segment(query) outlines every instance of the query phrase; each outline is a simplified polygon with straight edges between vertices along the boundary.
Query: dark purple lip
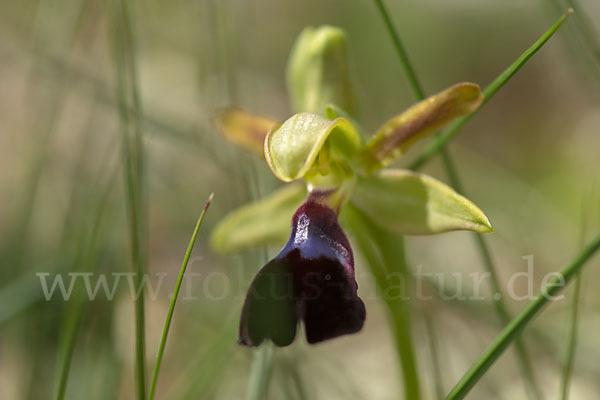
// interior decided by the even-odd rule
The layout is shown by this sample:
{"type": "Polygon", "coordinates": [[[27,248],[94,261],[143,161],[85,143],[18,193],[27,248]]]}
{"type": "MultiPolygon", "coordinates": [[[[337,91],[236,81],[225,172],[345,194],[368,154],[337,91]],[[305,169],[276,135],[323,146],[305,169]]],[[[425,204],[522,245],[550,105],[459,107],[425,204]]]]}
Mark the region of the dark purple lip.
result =
{"type": "Polygon", "coordinates": [[[257,346],[268,338],[278,346],[287,346],[294,341],[298,322],[303,320],[307,339],[310,344],[361,331],[366,315],[364,302],[358,297],[354,271],[354,260],[350,243],[338,222],[337,213],[320,201],[324,194],[314,193],[300,206],[292,218],[291,231],[288,241],[279,254],[262,268],[254,279],[248,291],[241,315],[238,343],[248,346],[257,346]]]}

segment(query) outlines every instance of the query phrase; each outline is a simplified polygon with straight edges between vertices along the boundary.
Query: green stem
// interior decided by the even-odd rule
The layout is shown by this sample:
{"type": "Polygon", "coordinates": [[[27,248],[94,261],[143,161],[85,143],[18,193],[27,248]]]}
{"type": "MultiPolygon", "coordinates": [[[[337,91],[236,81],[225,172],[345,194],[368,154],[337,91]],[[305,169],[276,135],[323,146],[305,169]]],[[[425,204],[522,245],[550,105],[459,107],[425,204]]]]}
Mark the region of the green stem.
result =
{"type": "Polygon", "coordinates": [[[396,49],[396,52],[399,57],[412,90],[416,98],[420,100],[425,98],[425,95],[421,85],[418,79],[415,71],[408,57],[408,55],[397,32],[396,31],[390,16],[385,7],[382,0],[375,0],[376,5],[384,21],[384,22],[396,49]]]}
{"type": "Polygon", "coordinates": [[[441,371],[441,365],[440,361],[435,328],[433,323],[433,319],[431,315],[426,314],[424,318],[427,337],[431,358],[435,387],[436,399],[442,399],[444,395],[443,381],[443,377],[441,371]]]}
{"type": "Polygon", "coordinates": [[[378,291],[385,303],[394,329],[394,336],[403,376],[405,399],[417,400],[421,398],[417,366],[412,337],[410,307],[405,294],[389,296],[390,278],[395,276],[407,282],[409,278],[404,255],[404,247],[402,237],[393,236],[377,227],[352,204],[348,204],[344,209],[343,217],[348,219],[352,234],[374,277],[378,291]]]}
{"type": "Polygon", "coordinates": [[[186,269],[201,225],[213,198],[213,194],[211,194],[208,199],[198,219],[190,240],[189,244],[182,263],[170,304],[164,326],[158,351],[149,394],[149,399],[153,400],[156,387],[158,375],[163,356],[167,338],[170,327],[173,314],[177,299],[183,280],[186,269]]]}
{"type": "MultiPolygon", "coordinates": [[[[474,232],[472,235],[479,250],[481,260],[486,271],[490,276],[490,283],[493,295],[500,295],[497,301],[495,298],[493,302],[496,312],[500,319],[502,324],[505,325],[509,323],[511,318],[505,303],[502,298],[497,271],[488,246],[483,235],[474,232]]],[[[541,399],[542,397],[535,380],[535,375],[524,344],[521,338],[517,336],[515,344],[515,348],[520,369],[524,376],[524,380],[525,388],[530,398],[537,399],[541,399]]],[[[455,166],[447,149],[444,147],[441,152],[442,159],[452,187],[459,193],[466,196],[463,186],[460,180],[455,166]]]]}
{"type": "Polygon", "coordinates": [[[247,400],[263,400],[267,398],[268,389],[273,369],[274,359],[274,347],[272,343],[268,342],[263,344],[253,352],[252,373],[249,384],[247,395],[247,400]]]}
{"type": "Polygon", "coordinates": [[[577,256],[545,285],[540,292],[502,331],[471,368],[467,372],[447,396],[446,399],[451,400],[463,399],[478,381],[510,344],[542,308],[578,273],[585,264],[600,248],[600,234],[598,234],[577,256]]]}
{"type": "MultiPolygon", "coordinates": [[[[575,354],[577,346],[578,327],[579,315],[579,307],[581,295],[581,273],[578,273],[574,285],[569,317],[566,352],[561,371],[561,400],[567,400],[569,396],[569,388],[572,371],[575,359],[575,354]]],[[[585,239],[587,220],[586,216],[585,197],[582,199],[581,212],[581,217],[580,246],[584,243],[585,239]]]]}
{"type": "Polygon", "coordinates": [[[59,360],[59,371],[57,376],[55,394],[55,400],[63,400],[66,391],[68,378],[74,349],[77,336],[85,307],[81,301],[77,301],[67,308],[67,315],[63,330],[61,330],[61,336],[64,335],[61,344],[59,353],[61,357],[59,360]]]}
{"type": "MultiPolygon", "coordinates": [[[[58,364],[55,395],[55,400],[63,400],[66,391],[72,358],[73,352],[83,316],[86,309],[86,304],[79,293],[75,293],[76,299],[66,307],[64,324],[61,330],[61,345],[59,353],[60,357],[58,364]]],[[[72,270],[75,271],[88,267],[95,271],[94,257],[98,244],[98,239],[104,218],[104,213],[109,196],[114,185],[117,169],[115,168],[110,174],[103,192],[100,197],[94,218],[91,225],[91,232],[86,244],[82,241],[80,246],[81,252],[75,260],[72,270]]]]}
{"type": "Polygon", "coordinates": [[[418,170],[427,162],[444,148],[445,144],[451,140],[456,134],[476,113],[480,111],[483,107],[506,83],[553,35],[573,11],[570,9],[565,12],[551,28],[545,33],[512,64],[504,71],[490,84],[483,90],[484,99],[480,107],[474,112],[458,119],[434,138],[415,161],[409,165],[409,169],[418,170]]]}

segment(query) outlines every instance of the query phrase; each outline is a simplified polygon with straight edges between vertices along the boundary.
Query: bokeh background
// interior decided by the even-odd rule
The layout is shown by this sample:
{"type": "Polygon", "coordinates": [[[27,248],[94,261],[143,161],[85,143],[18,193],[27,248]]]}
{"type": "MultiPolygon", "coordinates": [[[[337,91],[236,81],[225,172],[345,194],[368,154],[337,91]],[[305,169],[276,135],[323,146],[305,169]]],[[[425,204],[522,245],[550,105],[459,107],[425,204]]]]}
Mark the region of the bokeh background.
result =
{"type": "MultiPolygon", "coordinates": [[[[156,299],[146,299],[148,370],[152,366],[174,282],[197,216],[210,192],[216,194],[200,234],[188,272],[197,273],[177,307],[158,385],[157,399],[237,399],[246,396],[252,353],[236,344],[236,328],[245,287],[266,258],[264,248],[229,257],[216,256],[207,244],[211,229],[226,212],[272,191],[278,184],[263,161],[228,144],[214,129],[210,120],[218,107],[233,105],[280,119],[290,116],[284,73],[289,49],[304,26],[330,24],[346,29],[362,124],[369,131],[414,102],[395,51],[372,1],[253,1],[215,0],[159,2],[155,0],[131,2],[142,110],[147,184],[147,260],[153,283],[167,273],[156,299]]],[[[110,47],[109,2],[74,0],[48,1],[0,1],[0,387],[1,399],[43,399],[53,397],[60,351],[69,322],[69,303],[56,296],[46,302],[37,273],[65,274],[70,271],[123,272],[131,271],[118,109],[115,94],[116,70],[110,47]]],[[[576,13],[449,145],[470,198],[487,213],[496,231],[487,236],[504,287],[511,274],[528,268],[523,256],[534,255],[534,292],[545,274],[563,266],[600,227],[600,68],[598,54],[600,2],[580,0],[580,11],[591,23],[594,41],[582,35],[576,13]]],[[[461,80],[487,85],[537,39],[568,6],[557,0],[478,1],[474,0],[388,1],[388,7],[427,92],[434,93],[461,80]]],[[[396,399],[402,395],[399,368],[383,307],[374,295],[373,283],[358,254],[357,275],[361,295],[367,299],[368,319],[363,332],[311,347],[300,341],[276,353],[269,399],[396,399]]],[[[76,339],[66,399],[128,399],[134,396],[133,304],[126,286],[121,284],[112,302],[101,296],[87,304],[76,339]]],[[[414,333],[422,384],[427,398],[435,398],[431,349],[437,347],[444,391],[448,391],[502,328],[489,301],[469,302],[438,299],[413,305],[414,333]]],[[[584,268],[579,339],[572,385],[572,399],[595,399],[600,395],[600,295],[600,262],[597,258],[584,268]]],[[[524,338],[539,383],[548,399],[558,398],[560,366],[565,351],[570,288],[565,289],[566,299],[552,303],[526,330],[524,338]]],[[[470,233],[450,233],[432,237],[406,238],[410,267],[443,274],[442,287],[455,291],[453,273],[481,271],[482,265],[470,233]]],[[[472,391],[471,399],[526,399],[515,356],[510,348],[472,391]]],[[[442,180],[447,179],[436,159],[424,171],[442,180]]],[[[512,313],[520,310],[527,301],[506,300],[512,313]]]]}

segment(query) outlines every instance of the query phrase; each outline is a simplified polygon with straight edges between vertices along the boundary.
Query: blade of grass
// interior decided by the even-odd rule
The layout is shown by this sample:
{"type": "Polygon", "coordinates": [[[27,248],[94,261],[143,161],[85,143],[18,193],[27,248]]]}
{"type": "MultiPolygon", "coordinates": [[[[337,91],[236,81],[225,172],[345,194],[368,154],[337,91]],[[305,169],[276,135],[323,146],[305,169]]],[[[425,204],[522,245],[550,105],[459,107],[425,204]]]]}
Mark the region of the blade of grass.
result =
{"type": "Polygon", "coordinates": [[[595,29],[592,20],[588,17],[587,13],[583,10],[578,1],[574,0],[565,0],[571,8],[576,11],[576,17],[575,15],[576,24],[585,43],[597,62],[600,63],[600,40],[598,34],[595,29]]]}
{"type": "Polygon", "coordinates": [[[424,91],[418,79],[415,71],[409,59],[407,52],[406,52],[399,35],[396,30],[387,10],[382,0],[375,0],[375,3],[384,21],[384,22],[396,49],[396,52],[399,57],[406,76],[408,80],[415,97],[419,100],[424,99],[425,97],[424,91]]]}
{"type": "Polygon", "coordinates": [[[190,240],[189,244],[182,263],[178,277],[169,307],[163,330],[155,364],[149,395],[149,399],[152,400],[154,397],[158,376],[166,342],[176,302],[183,280],[186,269],[201,225],[208,209],[212,201],[213,194],[211,193],[198,219],[190,240]]]}
{"type": "MultiPolygon", "coordinates": [[[[252,355],[253,356],[251,368],[251,374],[246,394],[246,400],[259,400],[266,399],[273,372],[275,361],[275,348],[273,342],[267,341],[261,345],[258,349],[253,350],[252,355]]],[[[261,189],[259,183],[259,176],[258,171],[254,168],[250,168],[247,173],[248,191],[253,194],[254,199],[261,198],[261,189]]],[[[270,260],[268,247],[261,247],[260,265],[264,265],[270,260]]]]}
{"type": "MultiPolygon", "coordinates": [[[[146,209],[144,198],[144,184],[143,133],[141,127],[141,107],[137,85],[137,71],[134,54],[135,50],[131,15],[128,0],[112,0],[110,12],[111,20],[112,46],[117,81],[116,90],[116,95],[119,105],[122,139],[124,169],[127,198],[127,208],[130,220],[129,226],[131,247],[131,261],[136,280],[136,286],[140,289],[145,273],[145,229],[144,216],[146,209]]],[[[144,304],[144,291],[141,287],[140,295],[135,301],[136,349],[136,379],[137,395],[139,400],[145,400],[146,396],[145,377],[145,327],[144,304]]]]}
{"type": "Polygon", "coordinates": [[[400,296],[390,296],[386,295],[391,284],[389,277],[394,276],[401,277],[405,283],[408,279],[408,273],[405,260],[403,238],[399,236],[393,236],[383,231],[376,226],[352,204],[348,204],[344,210],[342,216],[348,219],[352,234],[374,277],[378,291],[385,302],[394,331],[394,338],[403,377],[405,399],[417,400],[421,398],[420,383],[418,377],[411,327],[410,305],[404,294],[400,296]]]}
{"type": "Polygon", "coordinates": [[[569,391],[570,383],[577,345],[578,328],[580,295],[581,289],[581,273],[578,273],[575,279],[570,307],[568,327],[569,329],[567,336],[567,347],[566,356],[561,371],[561,382],[560,391],[562,400],[567,400],[569,396],[569,391]]]}
{"type": "MultiPolygon", "coordinates": [[[[203,156],[215,163],[221,168],[231,174],[238,173],[227,161],[215,153],[215,145],[214,140],[209,140],[210,136],[207,131],[199,131],[198,127],[190,128],[194,123],[183,120],[176,121],[159,116],[154,113],[147,112],[140,116],[144,128],[148,135],[156,135],[170,140],[184,142],[186,149],[200,150],[203,156]]],[[[108,108],[113,108],[119,102],[109,91],[109,85],[102,80],[80,69],[66,64],[63,60],[42,53],[44,59],[53,72],[61,77],[68,77],[74,89],[81,88],[81,94],[86,94],[85,88],[92,86],[97,94],[100,102],[108,108]]]]}
{"type": "Polygon", "coordinates": [[[83,386],[84,393],[81,397],[86,397],[86,400],[95,400],[118,399],[121,387],[116,383],[122,375],[123,365],[122,361],[117,355],[115,350],[110,343],[103,343],[99,349],[100,355],[90,360],[90,365],[86,370],[91,371],[94,376],[90,385],[83,386]],[[94,396],[89,396],[90,392],[94,396]]]}
{"type": "MultiPolygon", "coordinates": [[[[99,117],[97,111],[100,104],[99,97],[94,95],[85,124],[81,131],[82,138],[80,148],[77,152],[77,159],[74,165],[70,179],[72,183],[64,209],[65,213],[62,229],[58,242],[58,251],[62,253],[68,250],[69,246],[79,237],[81,230],[81,224],[87,225],[86,218],[81,218],[78,207],[83,206],[87,203],[95,202],[95,194],[87,193],[83,191],[86,189],[85,184],[88,180],[85,174],[90,156],[90,149],[95,147],[95,143],[94,138],[101,136],[96,129],[99,117]]],[[[114,165],[114,156],[116,148],[117,137],[111,137],[109,144],[99,158],[104,161],[102,165],[106,166],[110,166],[114,165]]],[[[109,179],[112,180],[112,172],[109,179]]]]}
{"type": "MultiPolygon", "coordinates": [[[[214,140],[208,140],[209,135],[203,131],[199,132],[197,127],[188,128],[195,123],[187,121],[175,121],[158,116],[154,113],[146,113],[140,116],[144,128],[149,135],[155,135],[176,141],[181,141],[186,145],[186,149],[200,150],[202,154],[230,174],[239,174],[239,171],[232,167],[232,165],[216,153],[214,140]]],[[[36,55],[45,61],[47,67],[51,68],[53,73],[58,74],[61,80],[68,79],[72,89],[81,89],[80,94],[87,94],[87,86],[92,86],[100,101],[105,107],[113,108],[118,101],[110,91],[112,90],[106,82],[82,70],[67,64],[63,60],[44,53],[36,55]]]]}
{"type": "MultiPolygon", "coordinates": [[[[496,267],[485,239],[482,234],[473,233],[472,237],[474,238],[477,247],[484,267],[486,271],[490,276],[490,282],[492,293],[501,295],[497,300],[494,298],[493,304],[502,324],[506,325],[510,322],[511,316],[501,294],[500,285],[496,267]]],[[[542,398],[540,391],[536,384],[534,372],[524,344],[520,337],[516,337],[515,348],[518,362],[525,379],[524,380],[525,388],[530,398],[538,399],[542,398]]],[[[446,149],[443,149],[441,154],[444,166],[449,178],[452,187],[459,193],[466,196],[466,194],[458,177],[456,169],[446,149]]]]}
{"type": "Polygon", "coordinates": [[[480,107],[473,113],[458,119],[444,130],[430,142],[417,159],[409,165],[408,169],[418,170],[435,155],[443,150],[445,144],[451,140],[457,133],[476,113],[480,111],[483,107],[508,81],[553,35],[574,10],[570,9],[565,12],[551,28],[546,32],[512,64],[482,91],[484,98],[480,107]]]}
{"type": "Polygon", "coordinates": [[[285,398],[291,400],[297,399],[298,400],[307,400],[309,397],[306,392],[304,380],[299,367],[299,364],[295,358],[286,357],[282,357],[277,364],[280,366],[279,370],[283,376],[279,381],[282,390],[285,394],[285,398]]]}
{"type": "MultiPolygon", "coordinates": [[[[222,378],[237,347],[232,338],[236,336],[239,321],[237,314],[234,318],[229,318],[222,326],[207,334],[203,333],[203,346],[184,369],[177,374],[177,378],[170,387],[164,398],[183,400],[203,398],[210,399],[212,393],[216,392],[222,378]]],[[[198,311],[194,309],[188,312],[196,314],[198,311]]]]}
{"type": "Polygon", "coordinates": [[[427,343],[428,343],[431,356],[431,361],[434,379],[436,399],[442,399],[444,395],[443,380],[440,361],[435,328],[433,324],[433,317],[427,313],[424,318],[427,338],[427,343]]]}
{"type": "Polygon", "coordinates": [[[37,302],[41,296],[39,281],[34,279],[30,274],[17,278],[12,282],[0,289],[0,327],[8,322],[16,315],[27,309],[37,302]]]}
{"type": "MultiPolygon", "coordinates": [[[[397,53],[404,68],[407,78],[413,89],[414,95],[417,101],[422,101],[425,97],[424,91],[408,55],[403,46],[399,35],[394,26],[388,13],[383,4],[382,0],[375,0],[385,22],[391,37],[396,45],[397,53]]],[[[542,398],[535,382],[535,377],[528,357],[524,346],[521,340],[517,339],[517,343],[516,347],[519,364],[525,378],[525,382],[526,389],[530,397],[534,399],[542,398]]],[[[490,273],[492,289],[494,293],[500,293],[498,280],[496,270],[489,249],[486,244],[484,239],[480,234],[474,233],[473,236],[480,253],[481,258],[486,270],[490,273]]],[[[441,152],[446,172],[450,180],[451,186],[455,188],[458,192],[466,196],[460,179],[451,157],[446,148],[442,145],[441,152]]],[[[509,322],[510,317],[502,298],[494,302],[497,313],[504,325],[509,322]]],[[[427,325],[428,331],[433,328],[432,324],[427,325]]],[[[436,387],[440,386],[439,382],[436,387]]]]}
{"type": "MultiPolygon", "coordinates": [[[[61,332],[62,339],[60,348],[55,388],[55,400],[62,400],[65,395],[74,347],[86,306],[79,292],[75,292],[75,299],[68,304],[64,323],[61,332]]],[[[114,181],[116,177],[117,167],[110,174],[103,192],[97,205],[94,218],[92,224],[91,232],[86,244],[82,239],[82,244],[78,246],[81,250],[81,254],[75,260],[71,271],[81,270],[91,266],[93,271],[96,265],[95,258],[99,233],[102,227],[104,213],[109,196],[114,185],[114,181]]]]}
{"type": "MultiPolygon", "coordinates": [[[[69,92],[70,75],[66,74],[58,79],[41,79],[45,61],[41,58],[34,58],[27,78],[28,98],[34,106],[36,118],[32,118],[30,152],[26,157],[30,157],[24,169],[23,186],[24,190],[20,195],[13,225],[14,229],[0,246],[0,251],[8,250],[7,261],[0,272],[0,281],[7,281],[20,273],[27,262],[27,254],[28,237],[36,204],[38,189],[45,169],[52,156],[52,146],[60,119],[60,115],[69,92]],[[48,84],[47,93],[40,89],[48,84]]],[[[31,46],[32,50],[44,48],[61,47],[71,49],[77,37],[76,31],[83,14],[83,1],[78,0],[70,3],[66,13],[58,14],[50,2],[41,2],[37,5],[31,46]],[[50,36],[47,31],[53,32],[50,36]]]]}
{"type": "MultiPolygon", "coordinates": [[[[555,13],[562,13],[567,5],[574,9],[575,14],[574,23],[565,30],[565,40],[567,44],[567,49],[572,57],[579,59],[582,65],[596,81],[596,83],[600,83],[600,44],[594,36],[594,29],[590,19],[585,14],[585,12],[575,1],[551,0],[549,1],[542,1],[542,4],[548,8],[551,15],[554,17],[555,13]]],[[[584,75],[580,78],[587,84],[589,77],[584,75]]]]}
{"type": "MultiPolygon", "coordinates": [[[[31,274],[26,274],[0,289],[0,326],[4,324],[13,317],[26,310],[43,298],[43,294],[39,289],[39,281],[32,278],[31,274]]],[[[83,220],[82,214],[77,212],[79,206],[73,195],[74,191],[84,191],[79,187],[82,180],[88,182],[88,178],[81,177],[81,178],[72,179],[74,183],[72,193],[64,210],[68,210],[63,220],[62,224],[64,228],[58,240],[57,257],[49,262],[47,268],[38,264],[39,270],[48,270],[62,272],[68,272],[67,267],[72,265],[69,246],[81,236],[81,231],[72,231],[69,229],[75,220],[83,220]]],[[[114,150],[114,146],[110,145],[107,149],[107,155],[100,158],[108,161],[106,165],[112,164],[111,160],[114,150]]],[[[81,153],[82,156],[76,167],[79,171],[83,170],[84,159],[88,154],[82,148],[81,153]]],[[[105,195],[100,194],[100,198],[105,198],[105,195]]],[[[91,197],[98,196],[95,192],[91,197]]],[[[86,131],[92,129],[87,126],[86,131]]],[[[91,182],[98,182],[92,178],[91,182]]],[[[90,221],[86,221],[87,226],[90,221]]]]}
{"type": "Polygon", "coordinates": [[[269,342],[266,342],[253,352],[253,358],[251,370],[252,372],[250,379],[246,400],[263,400],[267,398],[268,389],[271,379],[274,363],[274,355],[275,349],[273,344],[269,342]]]}
{"type": "Polygon", "coordinates": [[[578,255],[558,273],[565,280],[563,285],[561,279],[555,275],[542,289],[540,293],[508,324],[455,386],[447,396],[446,399],[451,400],[463,399],[484,374],[518,335],[537,314],[548,302],[554,296],[575,277],[586,263],[600,248],[600,233],[595,238],[586,245],[578,255]]]}
{"type": "MultiPolygon", "coordinates": [[[[577,346],[578,332],[579,308],[581,293],[581,272],[579,272],[575,279],[569,313],[568,329],[566,340],[567,343],[566,352],[561,371],[561,400],[567,400],[569,396],[569,389],[571,376],[575,358],[575,354],[577,346]]],[[[580,208],[581,212],[580,240],[580,246],[582,246],[585,240],[586,230],[586,206],[585,202],[586,198],[585,195],[582,199],[582,204],[580,208]]]]}
{"type": "Polygon", "coordinates": [[[72,357],[78,332],[80,327],[85,308],[82,299],[78,299],[69,303],[66,308],[65,322],[62,324],[61,333],[62,338],[59,351],[58,370],[55,387],[55,394],[54,398],[57,400],[62,400],[65,395],[69,373],[71,365],[72,357]]]}
{"type": "MultiPolygon", "coordinates": [[[[322,353],[318,358],[312,354],[307,359],[306,366],[306,370],[311,371],[311,373],[320,377],[329,384],[329,386],[335,395],[330,397],[348,400],[363,400],[366,398],[359,387],[360,383],[356,381],[351,377],[343,364],[334,361],[326,355],[322,353]]],[[[352,366],[347,367],[352,368],[352,366]]]]}

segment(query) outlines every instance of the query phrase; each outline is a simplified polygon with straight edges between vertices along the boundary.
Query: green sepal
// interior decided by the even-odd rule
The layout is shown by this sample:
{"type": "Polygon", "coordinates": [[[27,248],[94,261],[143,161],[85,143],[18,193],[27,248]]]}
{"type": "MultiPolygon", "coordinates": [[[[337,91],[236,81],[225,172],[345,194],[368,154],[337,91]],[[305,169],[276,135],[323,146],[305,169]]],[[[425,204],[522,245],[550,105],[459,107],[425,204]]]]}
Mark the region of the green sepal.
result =
{"type": "Polygon", "coordinates": [[[403,154],[417,141],[429,135],[434,133],[447,123],[456,118],[475,111],[483,99],[479,86],[473,83],[464,82],[455,85],[412,106],[402,113],[390,119],[381,126],[365,147],[362,159],[363,165],[367,171],[372,171],[390,164],[403,154]]]}
{"type": "Polygon", "coordinates": [[[214,250],[220,253],[236,252],[248,248],[273,244],[283,244],[289,235],[291,218],[306,196],[307,191],[304,184],[299,183],[288,185],[253,203],[241,207],[233,211],[224,217],[213,230],[210,241],[214,250]]]}
{"type": "Polygon", "coordinates": [[[352,194],[351,203],[357,207],[377,225],[393,233],[405,235],[425,235],[457,230],[469,230],[480,233],[492,232],[493,230],[487,217],[476,205],[447,185],[428,176],[407,170],[389,169],[368,177],[359,178],[352,194]]]}
{"type": "Polygon", "coordinates": [[[353,116],[356,111],[356,101],[353,91],[348,67],[346,38],[343,30],[339,28],[330,26],[308,27],[301,32],[296,41],[289,57],[286,74],[288,90],[292,103],[293,109],[299,112],[324,112],[325,105],[331,103],[339,105],[353,116]]]}
{"type": "Polygon", "coordinates": [[[281,125],[277,125],[266,135],[264,151],[267,162],[276,177],[286,182],[301,178],[312,168],[319,155],[321,158],[320,163],[323,168],[327,168],[328,159],[349,160],[354,157],[361,145],[360,137],[358,133],[349,121],[343,118],[337,118],[332,121],[315,113],[300,113],[291,117],[281,125]]]}

